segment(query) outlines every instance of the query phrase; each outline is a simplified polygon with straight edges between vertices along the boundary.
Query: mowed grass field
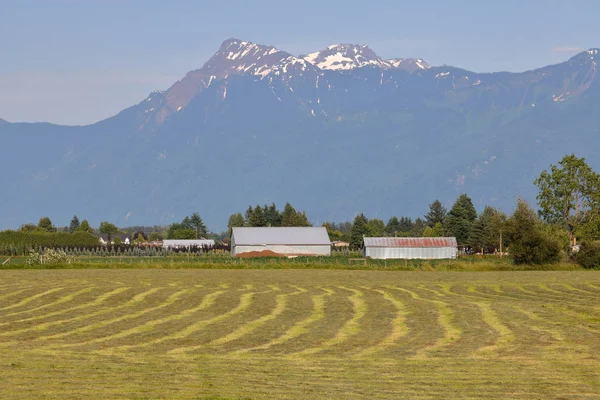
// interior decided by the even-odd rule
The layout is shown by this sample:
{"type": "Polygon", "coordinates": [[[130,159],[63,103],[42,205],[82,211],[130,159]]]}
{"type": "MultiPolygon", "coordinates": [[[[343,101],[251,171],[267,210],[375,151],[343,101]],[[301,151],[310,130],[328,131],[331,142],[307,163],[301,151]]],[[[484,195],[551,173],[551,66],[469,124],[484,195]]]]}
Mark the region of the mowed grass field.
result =
{"type": "Polygon", "coordinates": [[[496,272],[421,272],[290,270],[131,270],[54,270],[0,271],[0,398],[107,398],[264,399],[437,398],[600,399],[600,271],[496,272]]]}

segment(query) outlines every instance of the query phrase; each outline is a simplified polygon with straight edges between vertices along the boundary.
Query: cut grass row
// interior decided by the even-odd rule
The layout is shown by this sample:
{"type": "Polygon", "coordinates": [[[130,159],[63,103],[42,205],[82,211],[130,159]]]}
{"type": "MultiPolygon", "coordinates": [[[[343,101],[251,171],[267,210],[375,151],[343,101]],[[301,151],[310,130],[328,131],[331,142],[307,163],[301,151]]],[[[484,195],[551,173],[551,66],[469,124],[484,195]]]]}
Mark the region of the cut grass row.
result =
{"type": "Polygon", "coordinates": [[[92,270],[0,271],[0,354],[1,398],[351,398],[595,398],[600,397],[600,273],[596,271],[554,272],[442,272],[434,274],[415,272],[286,270],[92,270]]]}

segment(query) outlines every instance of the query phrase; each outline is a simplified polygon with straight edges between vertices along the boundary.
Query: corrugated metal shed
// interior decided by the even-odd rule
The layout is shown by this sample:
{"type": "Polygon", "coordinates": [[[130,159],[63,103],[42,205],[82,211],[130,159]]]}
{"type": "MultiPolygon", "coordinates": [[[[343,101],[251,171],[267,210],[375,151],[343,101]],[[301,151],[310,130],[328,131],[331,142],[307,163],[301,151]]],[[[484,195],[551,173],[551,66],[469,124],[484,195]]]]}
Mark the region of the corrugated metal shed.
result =
{"type": "Polygon", "coordinates": [[[457,242],[455,237],[418,238],[408,237],[365,237],[364,242],[365,246],[374,247],[404,247],[419,248],[442,247],[457,247],[457,242]]]}
{"type": "Polygon", "coordinates": [[[232,255],[249,252],[269,250],[279,254],[296,255],[331,255],[331,243],[326,228],[322,227],[238,227],[232,229],[232,236],[231,240],[232,248],[232,255]]]}
{"type": "Polygon", "coordinates": [[[177,248],[198,247],[203,247],[205,246],[212,247],[216,244],[214,240],[201,239],[199,240],[163,240],[163,248],[177,248]]]}
{"type": "Polygon", "coordinates": [[[456,238],[452,237],[439,238],[414,238],[380,237],[370,238],[364,237],[364,256],[376,259],[452,259],[456,258],[458,252],[456,238]]]}

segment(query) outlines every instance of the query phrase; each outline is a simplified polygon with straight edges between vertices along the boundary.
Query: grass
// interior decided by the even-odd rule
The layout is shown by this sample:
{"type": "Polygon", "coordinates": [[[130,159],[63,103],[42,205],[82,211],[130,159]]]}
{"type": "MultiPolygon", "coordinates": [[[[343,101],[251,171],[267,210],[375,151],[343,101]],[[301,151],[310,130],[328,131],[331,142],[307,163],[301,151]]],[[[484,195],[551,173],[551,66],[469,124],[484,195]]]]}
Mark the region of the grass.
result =
{"type": "Polygon", "coordinates": [[[407,271],[520,271],[541,270],[570,271],[583,269],[576,264],[569,262],[534,266],[526,265],[514,265],[510,258],[468,256],[453,260],[383,260],[367,259],[365,263],[349,263],[349,256],[340,255],[313,257],[300,257],[285,259],[269,257],[245,259],[235,258],[225,255],[204,255],[200,256],[141,257],[78,257],[75,263],[50,265],[27,265],[24,257],[12,257],[10,264],[1,265],[6,258],[0,257],[0,270],[31,269],[181,269],[321,269],[354,270],[407,271]]]}
{"type": "Polygon", "coordinates": [[[0,398],[123,398],[144,399],[167,398],[201,399],[324,398],[436,398],[591,399],[600,398],[600,271],[452,272],[414,272],[331,270],[302,270],[94,269],[78,270],[58,269],[54,270],[0,270],[0,398]]]}

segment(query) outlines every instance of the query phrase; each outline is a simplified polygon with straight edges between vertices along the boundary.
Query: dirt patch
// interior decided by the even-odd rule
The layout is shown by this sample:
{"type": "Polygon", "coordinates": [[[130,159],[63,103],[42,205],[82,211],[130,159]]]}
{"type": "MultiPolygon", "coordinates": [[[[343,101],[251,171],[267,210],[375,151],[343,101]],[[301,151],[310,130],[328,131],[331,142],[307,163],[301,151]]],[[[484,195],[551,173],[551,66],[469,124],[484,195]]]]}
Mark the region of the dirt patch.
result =
{"type": "Polygon", "coordinates": [[[236,255],[237,258],[249,258],[268,257],[273,257],[284,258],[287,256],[272,251],[270,250],[265,250],[261,251],[257,251],[247,252],[236,255]]]}

